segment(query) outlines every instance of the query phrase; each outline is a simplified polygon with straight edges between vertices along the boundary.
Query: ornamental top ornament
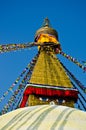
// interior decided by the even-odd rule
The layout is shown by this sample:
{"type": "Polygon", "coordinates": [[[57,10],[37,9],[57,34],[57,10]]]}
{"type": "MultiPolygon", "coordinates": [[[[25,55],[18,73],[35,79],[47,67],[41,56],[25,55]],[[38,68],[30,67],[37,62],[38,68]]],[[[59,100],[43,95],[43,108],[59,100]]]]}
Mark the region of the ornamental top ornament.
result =
{"type": "Polygon", "coordinates": [[[50,22],[48,18],[45,18],[44,21],[43,26],[39,29],[36,31],[35,38],[35,42],[37,38],[40,34],[48,34],[53,35],[58,41],[58,35],[57,31],[50,26],[50,22]]]}

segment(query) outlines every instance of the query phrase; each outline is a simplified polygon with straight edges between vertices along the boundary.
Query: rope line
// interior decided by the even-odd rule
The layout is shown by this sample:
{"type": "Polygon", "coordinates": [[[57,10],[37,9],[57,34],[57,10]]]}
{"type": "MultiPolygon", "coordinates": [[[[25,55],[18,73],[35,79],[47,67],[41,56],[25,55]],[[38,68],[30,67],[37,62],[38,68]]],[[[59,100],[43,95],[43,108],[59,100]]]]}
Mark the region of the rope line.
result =
{"type": "Polygon", "coordinates": [[[85,92],[86,92],[86,88],[74,75],[64,66],[62,62],[61,63],[62,65],[67,72],[70,77],[71,75],[71,77],[81,89],[85,92]]]}
{"type": "MultiPolygon", "coordinates": [[[[79,80],[77,80],[77,78],[63,64],[62,62],[60,62],[66,71],[67,71],[67,73],[69,75],[69,77],[73,79],[74,82],[78,85],[78,87],[75,86],[73,86],[76,87],[76,89],[78,89],[79,94],[83,97],[83,101],[80,99],[80,97],[78,96],[78,100],[82,103],[83,107],[86,112],[86,104],[83,103],[86,102],[86,100],[84,96],[84,94],[86,94],[86,87],[79,80]],[[81,90],[84,92],[82,93],[81,90]],[[80,86],[80,89],[79,89],[80,86]],[[80,90],[80,89],[82,89],[80,90]]],[[[78,103],[78,102],[77,103],[78,103]]],[[[79,105],[78,105],[79,106],[79,105]]],[[[81,109],[81,108],[80,108],[81,109]]]]}
{"type": "Polygon", "coordinates": [[[28,48],[35,46],[36,46],[35,42],[29,42],[31,43],[27,42],[29,43],[16,44],[5,44],[7,45],[3,44],[5,45],[0,45],[0,53],[14,51],[28,48]]]}
{"type": "Polygon", "coordinates": [[[46,45],[44,43],[30,42],[26,42],[28,43],[23,43],[15,44],[11,43],[13,44],[4,44],[0,45],[0,53],[9,52],[18,50],[27,49],[31,47],[38,46],[47,46],[47,45],[52,46],[55,44],[51,42],[52,43],[46,43],[46,45]]]}
{"type": "Polygon", "coordinates": [[[85,64],[83,65],[79,62],[78,61],[78,60],[74,58],[71,56],[70,56],[62,51],[58,49],[57,48],[57,52],[69,60],[77,65],[84,70],[84,73],[86,71],[86,67],[85,64]]]}
{"type": "MultiPolygon", "coordinates": [[[[30,78],[34,67],[39,55],[38,54],[32,59],[32,61],[30,62],[30,64],[29,64],[29,71],[26,74],[19,85],[18,88],[14,91],[12,90],[13,91],[13,94],[5,106],[3,107],[2,111],[0,112],[2,114],[6,113],[7,112],[9,111],[9,109],[12,109],[14,106],[13,106],[13,103],[16,104],[18,102],[20,96],[21,97],[23,93],[27,83],[27,84],[30,78]],[[18,96],[18,94],[20,95],[18,96]],[[19,93],[20,93],[20,94],[19,93]],[[17,96],[18,96],[18,97],[17,96]]],[[[21,75],[24,74],[22,71],[21,75]]],[[[15,82],[18,83],[18,82],[15,82]]],[[[11,88],[12,89],[12,87],[11,88]]],[[[25,69],[24,69],[25,70],[25,69]]],[[[16,84],[15,84],[16,85],[16,84]]],[[[14,86],[13,86],[14,87],[14,86]]]]}

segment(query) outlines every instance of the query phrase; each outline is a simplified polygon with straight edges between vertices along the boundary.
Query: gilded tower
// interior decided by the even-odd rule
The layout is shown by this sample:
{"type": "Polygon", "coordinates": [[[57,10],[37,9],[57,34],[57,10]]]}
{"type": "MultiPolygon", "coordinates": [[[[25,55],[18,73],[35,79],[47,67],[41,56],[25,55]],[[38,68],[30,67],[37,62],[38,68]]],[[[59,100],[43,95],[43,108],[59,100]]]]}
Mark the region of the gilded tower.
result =
{"type": "Polygon", "coordinates": [[[70,80],[64,68],[60,62],[58,58],[59,50],[62,50],[58,38],[58,34],[56,30],[51,27],[48,19],[47,17],[44,21],[43,27],[42,27],[39,29],[37,31],[35,35],[35,40],[34,40],[38,46],[39,57],[38,58],[34,68],[30,79],[29,82],[26,87],[22,101],[20,105],[20,107],[24,107],[26,103],[30,106],[46,104],[53,104],[69,106],[74,107],[74,103],[76,102],[78,93],[73,87],[73,85],[70,80]]]}

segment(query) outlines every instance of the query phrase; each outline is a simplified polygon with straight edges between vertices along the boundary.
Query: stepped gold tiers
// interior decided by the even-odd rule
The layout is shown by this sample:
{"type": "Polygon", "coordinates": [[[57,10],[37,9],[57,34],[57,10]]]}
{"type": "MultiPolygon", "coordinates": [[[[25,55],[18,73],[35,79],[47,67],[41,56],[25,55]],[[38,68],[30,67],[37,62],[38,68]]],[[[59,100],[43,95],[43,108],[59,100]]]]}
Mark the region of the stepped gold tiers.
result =
{"type": "Polygon", "coordinates": [[[38,59],[33,71],[31,78],[29,82],[35,84],[40,84],[47,85],[56,86],[69,87],[69,88],[73,87],[69,79],[69,78],[63,68],[58,59],[56,59],[55,54],[54,56],[53,52],[49,52],[44,50],[45,51],[41,51],[38,59]]]}

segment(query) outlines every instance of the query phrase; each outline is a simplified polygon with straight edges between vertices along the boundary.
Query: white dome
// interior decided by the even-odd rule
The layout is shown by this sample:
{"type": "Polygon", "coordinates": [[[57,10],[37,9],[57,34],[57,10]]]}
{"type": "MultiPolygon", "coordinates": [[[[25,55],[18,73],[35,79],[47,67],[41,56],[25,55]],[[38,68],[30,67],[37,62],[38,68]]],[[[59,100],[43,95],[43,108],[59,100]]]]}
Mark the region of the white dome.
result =
{"type": "Polygon", "coordinates": [[[35,106],[23,108],[18,109],[8,113],[1,116],[0,117],[0,130],[86,130],[86,112],[81,111],[76,109],[63,106],[51,105],[40,105],[36,106],[35,106]]]}

